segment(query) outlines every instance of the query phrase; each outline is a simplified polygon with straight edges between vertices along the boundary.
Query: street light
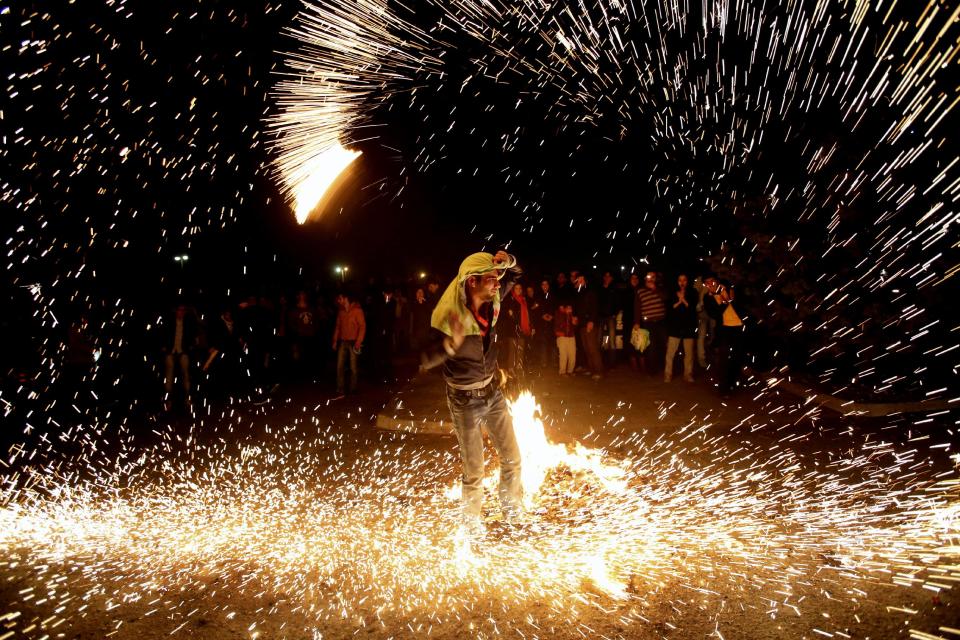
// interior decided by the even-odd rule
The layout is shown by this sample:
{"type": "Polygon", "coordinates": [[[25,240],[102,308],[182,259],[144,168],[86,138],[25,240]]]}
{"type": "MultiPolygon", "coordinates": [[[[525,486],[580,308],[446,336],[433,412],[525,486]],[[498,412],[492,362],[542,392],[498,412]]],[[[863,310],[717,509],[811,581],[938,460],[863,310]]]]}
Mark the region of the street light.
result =
{"type": "Polygon", "coordinates": [[[341,279],[342,284],[345,280],[345,274],[349,271],[349,267],[345,266],[337,265],[334,270],[339,275],[341,279]]]}
{"type": "Polygon", "coordinates": [[[421,279],[422,280],[426,278],[427,274],[424,272],[420,272],[419,275],[419,279],[421,279]]]}

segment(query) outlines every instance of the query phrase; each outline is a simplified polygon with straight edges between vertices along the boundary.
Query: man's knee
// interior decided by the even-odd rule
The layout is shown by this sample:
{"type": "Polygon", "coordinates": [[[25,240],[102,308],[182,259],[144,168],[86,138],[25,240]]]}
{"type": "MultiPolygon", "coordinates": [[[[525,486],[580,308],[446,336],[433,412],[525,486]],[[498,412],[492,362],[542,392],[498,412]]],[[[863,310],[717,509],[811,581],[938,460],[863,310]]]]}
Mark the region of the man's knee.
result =
{"type": "Polygon", "coordinates": [[[462,483],[464,488],[468,490],[478,490],[482,487],[483,471],[482,464],[479,469],[468,469],[465,465],[462,474],[462,483]]]}
{"type": "Polygon", "coordinates": [[[500,461],[501,473],[519,473],[521,465],[521,460],[518,451],[516,457],[512,455],[502,456],[500,461]]]}

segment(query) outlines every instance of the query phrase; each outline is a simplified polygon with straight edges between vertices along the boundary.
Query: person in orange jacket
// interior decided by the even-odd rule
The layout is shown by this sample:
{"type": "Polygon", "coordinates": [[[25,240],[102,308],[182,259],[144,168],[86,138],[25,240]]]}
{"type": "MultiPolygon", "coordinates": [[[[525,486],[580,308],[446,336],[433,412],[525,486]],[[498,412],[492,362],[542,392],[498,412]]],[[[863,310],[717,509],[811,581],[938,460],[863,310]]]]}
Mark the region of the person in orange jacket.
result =
{"type": "Polygon", "coordinates": [[[349,358],[350,374],[349,392],[356,392],[358,377],[358,369],[357,362],[366,331],[366,325],[364,313],[359,304],[347,293],[341,293],[336,300],[339,310],[333,337],[333,349],[337,351],[337,391],[339,395],[343,395],[345,391],[346,364],[349,358]]]}

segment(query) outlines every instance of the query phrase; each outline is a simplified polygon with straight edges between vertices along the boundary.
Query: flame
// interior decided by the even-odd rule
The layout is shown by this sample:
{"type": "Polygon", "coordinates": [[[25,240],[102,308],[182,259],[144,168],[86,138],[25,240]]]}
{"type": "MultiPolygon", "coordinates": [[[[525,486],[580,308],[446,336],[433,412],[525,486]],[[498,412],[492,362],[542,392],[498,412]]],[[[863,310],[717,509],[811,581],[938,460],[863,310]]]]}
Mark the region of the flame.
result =
{"type": "Polygon", "coordinates": [[[299,224],[305,223],[309,215],[321,202],[334,182],[351,164],[363,152],[346,149],[338,143],[309,160],[303,168],[303,173],[306,177],[296,186],[294,197],[296,218],[299,224]]]}
{"type": "MultiPolygon", "coordinates": [[[[606,490],[616,494],[625,493],[627,486],[625,467],[604,463],[602,451],[585,447],[579,443],[574,443],[572,452],[567,445],[548,442],[541,417],[543,411],[530,391],[522,391],[515,400],[507,402],[521,456],[521,480],[523,488],[525,508],[531,509],[537,507],[537,495],[550,471],[565,464],[571,471],[591,473],[606,490]]],[[[461,483],[456,482],[444,491],[444,497],[448,500],[459,500],[461,496],[461,483]]],[[[495,472],[486,475],[483,484],[486,490],[494,490],[499,482],[499,474],[495,472]]]]}
{"type": "MultiPolygon", "coordinates": [[[[536,508],[538,495],[548,473],[563,464],[572,471],[592,474],[606,490],[618,494],[626,491],[626,470],[620,467],[604,463],[602,452],[576,443],[572,452],[565,444],[549,443],[541,417],[543,411],[530,391],[522,391],[514,401],[507,401],[513,421],[514,430],[521,454],[521,477],[524,493],[524,501],[527,509],[536,508]]],[[[615,599],[627,598],[626,584],[616,579],[602,552],[584,558],[586,568],[585,573],[596,587],[615,599]]]]}
{"type": "Polygon", "coordinates": [[[522,391],[516,400],[508,402],[522,461],[522,482],[526,504],[529,508],[535,504],[535,498],[549,471],[563,464],[573,471],[582,471],[594,474],[605,489],[614,493],[623,493],[626,488],[626,470],[620,467],[604,463],[602,452],[576,444],[572,453],[566,445],[551,443],[547,440],[544,426],[540,418],[541,408],[530,391],[522,391]]]}

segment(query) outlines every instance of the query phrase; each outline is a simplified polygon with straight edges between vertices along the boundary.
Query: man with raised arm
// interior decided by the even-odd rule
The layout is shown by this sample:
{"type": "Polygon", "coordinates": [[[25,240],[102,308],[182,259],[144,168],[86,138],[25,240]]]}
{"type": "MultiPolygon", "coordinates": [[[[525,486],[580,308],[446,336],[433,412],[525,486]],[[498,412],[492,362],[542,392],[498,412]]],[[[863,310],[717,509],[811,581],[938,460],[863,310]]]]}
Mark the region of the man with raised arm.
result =
{"type": "Polygon", "coordinates": [[[475,539],[483,535],[484,529],[481,517],[483,494],[484,455],[481,422],[485,425],[500,458],[499,501],[505,520],[512,523],[520,517],[522,509],[521,460],[511,418],[501,388],[505,380],[497,365],[497,342],[496,325],[500,310],[500,287],[509,288],[520,272],[514,257],[500,250],[496,255],[482,252],[470,255],[462,262],[457,276],[449,285],[434,309],[431,318],[435,338],[422,355],[422,368],[427,369],[442,365],[447,399],[459,445],[462,468],[462,521],[466,533],[475,539]]]}

